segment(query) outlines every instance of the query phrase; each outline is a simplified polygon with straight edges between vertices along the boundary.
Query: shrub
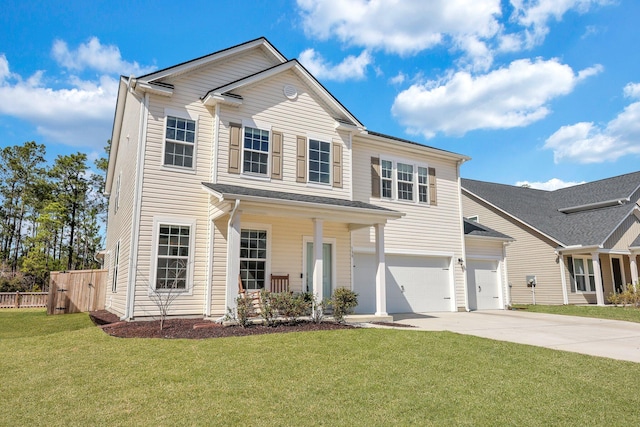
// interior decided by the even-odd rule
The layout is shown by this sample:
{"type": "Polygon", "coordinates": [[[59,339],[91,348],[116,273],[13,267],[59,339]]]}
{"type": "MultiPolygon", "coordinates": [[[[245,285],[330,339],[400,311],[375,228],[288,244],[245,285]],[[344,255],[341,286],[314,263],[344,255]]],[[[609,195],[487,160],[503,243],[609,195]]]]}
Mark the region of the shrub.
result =
{"type": "Polygon", "coordinates": [[[354,308],[358,305],[357,294],[351,290],[346,288],[337,288],[334,292],[331,300],[331,304],[333,308],[333,316],[336,321],[342,323],[344,320],[344,316],[352,313],[354,308]]]}
{"type": "Polygon", "coordinates": [[[272,326],[275,322],[276,311],[273,305],[273,294],[266,289],[262,289],[259,293],[259,305],[260,315],[265,322],[266,326],[272,326]]]}
{"type": "Polygon", "coordinates": [[[330,300],[324,299],[319,301],[315,295],[311,294],[311,318],[314,323],[321,323],[324,318],[324,314],[325,308],[330,304],[330,300]]]}
{"type": "Polygon", "coordinates": [[[622,292],[610,294],[607,299],[611,303],[615,305],[621,305],[624,307],[630,305],[637,308],[640,307],[640,292],[631,284],[627,284],[622,292]]]}
{"type": "Polygon", "coordinates": [[[249,320],[251,317],[255,316],[255,312],[252,299],[248,296],[239,295],[236,299],[236,306],[235,314],[234,318],[242,328],[249,326],[249,320]]]}
{"type": "Polygon", "coordinates": [[[307,299],[305,294],[294,294],[290,292],[282,292],[284,293],[271,294],[271,303],[280,316],[284,317],[288,323],[297,323],[300,317],[306,315],[310,311],[311,305],[310,301],[307,299]]]}

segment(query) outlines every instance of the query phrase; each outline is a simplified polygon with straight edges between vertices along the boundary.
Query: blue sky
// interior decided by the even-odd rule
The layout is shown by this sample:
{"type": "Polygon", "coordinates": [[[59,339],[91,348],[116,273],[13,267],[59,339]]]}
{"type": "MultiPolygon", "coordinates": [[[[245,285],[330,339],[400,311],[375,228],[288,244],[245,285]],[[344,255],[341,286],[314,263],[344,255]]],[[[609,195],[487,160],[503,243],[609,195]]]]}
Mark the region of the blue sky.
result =
{"type": "Polygon", "coordinates": [[[528,183],[537,188],[554,188],[572,183],[595,180],[640,169],[640,31],[636,31],[640,10],[640,2],[633,0],[434,0],[430,1],[350,0],[192,1],[184,4],[173,1],[2,1],[0,17],[0,147],[32,140],[48,145],[48,158],[81,150],[95,159],[111,134],[118,75],[140,75],[263,36],[288,58],[298,58],[367,128],[473,157],[462,169],[463,177],[510,184],[528,183]]]}

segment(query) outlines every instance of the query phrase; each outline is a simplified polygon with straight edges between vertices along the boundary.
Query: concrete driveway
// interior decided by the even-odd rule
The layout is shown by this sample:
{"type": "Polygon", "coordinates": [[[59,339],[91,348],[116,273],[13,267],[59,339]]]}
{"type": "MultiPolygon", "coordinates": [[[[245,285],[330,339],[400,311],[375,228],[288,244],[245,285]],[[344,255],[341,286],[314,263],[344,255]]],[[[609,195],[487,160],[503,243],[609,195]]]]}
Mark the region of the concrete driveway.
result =
{"type": "Polygon", "coordinates": [[[447,331],[493,339],[537,346],[640,363],[640,323],[580,317],[505,310],[461,312],[418,314],[394,314],[394,322],[411,325],[424,330],[437,331],[447,331]]]}

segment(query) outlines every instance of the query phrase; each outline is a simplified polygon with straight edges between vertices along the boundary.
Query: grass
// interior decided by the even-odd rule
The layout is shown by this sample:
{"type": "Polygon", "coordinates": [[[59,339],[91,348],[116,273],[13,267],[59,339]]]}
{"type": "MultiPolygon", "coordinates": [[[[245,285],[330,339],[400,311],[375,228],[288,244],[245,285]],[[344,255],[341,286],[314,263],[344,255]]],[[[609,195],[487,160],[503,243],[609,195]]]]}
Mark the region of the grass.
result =
{"type": "Polygon", "coordinates": [[[593,305],[587,306],[565,305],[515,305],[514,308],[519,309],[525,309],[530,312],[535,312],[576,316],[618,320],[640,323],[640,309],[630,307],[614,306],[610,305],[604,306],[597,306],[593,305]]]}
{"type": "Polygon", "coordinates": [[[586,356],[444,332],[368,329],[282,334],[202,340],[116,339],[101,332],[84,314],[46,317],[38,310],[0,310],[0,377],[2,381],[2,425],[204,425],[305,426],[468,425],[563,425],[639,425],[640,383],[640,364],[586,356]]]}

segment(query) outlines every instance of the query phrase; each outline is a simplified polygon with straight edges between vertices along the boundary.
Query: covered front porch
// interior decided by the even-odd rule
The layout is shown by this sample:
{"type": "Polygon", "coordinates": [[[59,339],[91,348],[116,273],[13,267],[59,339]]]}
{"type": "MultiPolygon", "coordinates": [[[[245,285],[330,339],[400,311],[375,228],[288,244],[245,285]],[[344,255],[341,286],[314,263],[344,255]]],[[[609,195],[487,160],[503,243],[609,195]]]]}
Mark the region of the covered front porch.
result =
{"type": "Polygon", "coordinates": [[[283,284],[272,285],[272,275],[286,280],[288,292],[310,292],[318,300],[328,298],[337,287],[352,288],[352,272],[351,231],[365,227],[373,227],[375,231],[376,261],[376,305],[375,316],[387,316],[385,288],[384,228],[387,221],[401,217],[401,213],[360,202],[255,189],[237,186],[203,183],[204,188],[210,196],[210,222],[209,249],[211,265],[205,315],[215,317],[224,315],[228,308],[235,308],[240,286],[249,292],[264,289],[281,292],[283,284]]]}
{"type": "Polygon", "coordinates": [[[566,248],[558,251],[558,257],[563,268],[562,280],[564,304],[595,304],[601,306],[608,304],[608,296],[622,292],[628,284],[637,285],[639,276],[637,258],[640,253],[640,247],[631,247],[627,250],[618,250],[604,249],[599,246],[586,247],[566,248]]]}

